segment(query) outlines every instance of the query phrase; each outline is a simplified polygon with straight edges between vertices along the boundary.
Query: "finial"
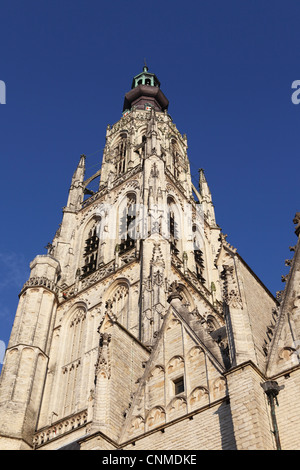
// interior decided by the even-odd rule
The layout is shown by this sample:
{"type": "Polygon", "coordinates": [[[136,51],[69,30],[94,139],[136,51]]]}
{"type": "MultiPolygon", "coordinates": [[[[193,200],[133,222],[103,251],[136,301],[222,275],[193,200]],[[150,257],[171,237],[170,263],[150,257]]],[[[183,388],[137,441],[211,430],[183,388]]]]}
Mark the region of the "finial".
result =
{"type": "Polygon", "coordinates": [[[144,60],[144,64],[143,71],[146,71],[144,72],[148,71],[148,68],[145,57],[144,60]]]}
{"type": "Polygon", "coordinates": [[[80,160],[78,166],[78,168],[85,168],[86,156],[85,154],[81,154],[80,156],[80,160]]]}

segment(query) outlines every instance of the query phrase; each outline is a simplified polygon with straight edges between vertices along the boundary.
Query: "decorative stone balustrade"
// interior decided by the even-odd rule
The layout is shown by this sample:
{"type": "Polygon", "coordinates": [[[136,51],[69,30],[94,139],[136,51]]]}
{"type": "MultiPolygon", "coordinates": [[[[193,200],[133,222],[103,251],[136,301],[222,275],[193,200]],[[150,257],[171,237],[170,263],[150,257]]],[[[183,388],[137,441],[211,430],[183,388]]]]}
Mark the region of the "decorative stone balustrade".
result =
{"type": "Polygon", "coordinates": [[[54,293],[58,295],[59,289],[55,282],[54,282],[50,280],[45,277],[31,277],[23,286],[21,290],[21,295],[23,293],[25,289],[35,287],[43,287],[48,289],[54,293]]]}
{"type": "Polygon", "coordinates": [[[35,434],[33,440],[33,444],[35,448],[50,441],[78,428],[84,426],[87,422],[87,409],[67,418],[65,418],[54,423],[50,426],[41,430],[35,434]]]}

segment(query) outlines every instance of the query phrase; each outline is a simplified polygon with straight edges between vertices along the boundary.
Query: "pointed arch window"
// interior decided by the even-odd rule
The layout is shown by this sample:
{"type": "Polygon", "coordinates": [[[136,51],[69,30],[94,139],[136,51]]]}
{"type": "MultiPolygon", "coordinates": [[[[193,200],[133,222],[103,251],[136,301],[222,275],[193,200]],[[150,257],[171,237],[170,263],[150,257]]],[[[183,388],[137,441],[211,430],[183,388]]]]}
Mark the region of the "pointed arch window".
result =
{"type": "Polygon", "coordinates": [[[93,222],[91,228],[89,229],[87,238],[85,239],[85,243],[83,255],[84,262],[82,268],[82,276],[84,277],[95,271],[97,268],[98,255],[99,245],[99,239],[98,235],[99,231],[100,219],[96,218],[93,222]]]}
{"type": "Polygon", "coordinates": [[[199,236],[196,224],[195,226],[194,224],[192,228],[194,235],[194,240],[193,238],[194,244],[194,255],[195,265],[196,275],[199,280],[201,283],[205,283],[205,280],[203,276],[204,268],[204,260],[203,251],[200,249],[199,236]]]}
{"type": "Polygon", "coordinates": [[[175,202],[173,198],[168,196],[167,200],[168,210],[169,226],[170,244],[171,252],[177,255],[179,252],[179,250],[177,246],[178,244],[178,226],[175,215],[175,202]]]}
{"type": "Polygon", "coordinates": [[[129,290],[127,284],[122,283],[117,286],[112,295],[113,309],[114,314],[119,322],[120,323],[128,329],[128,321],[129,299],[129,290]]]}
{"type": "Polygon", "coordinates": [[[70,324],[71,338],[71,342],[70,347],[67,352],[67,355],[69,355],[68,362],[73,362],[81,358],[83,349],[83,335],[84,321],[86,317],[86,310],[83,308],[78,308],[75,312],[71,319],[70,324]]]}
{"type": "Polygon", "coordinates": [[[136,216],[136,197],[135,193],[128,193],[126,199],[126,206],[123,211],[121,223],[121,235],[120,254],[121,254],[135,247],[136,243],[136,228],[135,224],[136,216]]]}
{"type": "Polygon", "coordinates": [[[146,144],[147,140],[146,135],[142,135],[142,139],[141,146],[142,152],[141,154],[144,159],[146,156],[146,144]]]}
{"type": "Polygon", "coordinates": [[[78,402],[80,399],[80,391],[82,388],[82,363],[85,349],[86,331],[86,309],[83,307],[77,307],[66,326],[62,355],[62,373],[60,385],[60,390],[59,405],[57,405],[57,410],[60,411],[61,416],[67,416],[75,411],[76,406],[82,406],[78,402]]]}
{"type": "Polygon", "coordinates": [[[171,148],[172,162],[174,174],[175,177],[178,178],[180,173],[179,171],[178,160],[179,155],[178,148],[177,140],[173,139],[171,141],[171,148]]]}
{"type": "Polygon", "coordinates": [[[126,164],[127,146],[127,134],[128,133],[125,132],[121,133],[119,142],[115,149],[117,175],[123,174],[125,172],[126,168],[126,164]]]}

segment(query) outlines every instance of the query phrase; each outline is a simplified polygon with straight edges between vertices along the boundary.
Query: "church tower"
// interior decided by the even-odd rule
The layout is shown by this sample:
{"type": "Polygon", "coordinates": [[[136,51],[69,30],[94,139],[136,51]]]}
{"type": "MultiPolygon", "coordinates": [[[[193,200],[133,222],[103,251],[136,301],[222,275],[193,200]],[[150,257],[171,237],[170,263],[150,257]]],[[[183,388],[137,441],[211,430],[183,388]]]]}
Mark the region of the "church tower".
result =
{"type": "Polygon", "coordinates": [[[136,450],[141,449],[273,449],[276,445],[270,425],[270,409],[262,384],[269,368],[276,377],[276,365],[269,363],[272,349],[269,325],[275,325],[279,316],[279,304],[226,239],[216,221],[212,197],[203,169],[199,169],[199,184],[197,189],[192,182],[187,151],[187,137],[179,132],[168,113],[168,100],[162,91],[157,77],[144,66],[143,71],[133,78],[131,90],[125,95],[122,116],[114,125],[107,127],[101,170],[91,177],[85,178],[85,155],[81,156],[73,176],[61,224],[46,254],[37,256],[31,264],[30,278],[23,286],[2,372],[0,386],[0,449],[136,450]],[[89,189],[89,184],[98,178],[100,186],[95,193],[89,189]]]}

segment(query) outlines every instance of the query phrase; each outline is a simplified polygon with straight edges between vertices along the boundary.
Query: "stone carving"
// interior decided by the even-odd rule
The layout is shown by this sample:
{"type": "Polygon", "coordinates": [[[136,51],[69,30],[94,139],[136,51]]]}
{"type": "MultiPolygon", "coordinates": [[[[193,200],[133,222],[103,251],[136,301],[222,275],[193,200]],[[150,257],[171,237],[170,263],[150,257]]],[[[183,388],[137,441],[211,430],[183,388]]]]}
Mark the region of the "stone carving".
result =
{"type": "Polygon", "coordinates": [[[300,232],[300,212],[297,212],[294,217],[293,222],[296,226],[295,231],[296,235],[299,236],[300,232]]]}
{"type": "Polygon", "coordinates": [[[212,389],[213,389],[213,394],[215,398],[218,398],[226,393],[226,381],[225,377],[219,377],[214,381],[212,389]]]}
{"type": "MultiPolygon", "coordinates": [[[[290,360],[293,360],[293,354],[295,354],[296,350],[295,348],[291,347],[285,347],[281,349],[278,354],[279,360],[286,362],[290,360]]],[[[297,360],[296,363],[298,362],[297,360]]]]}
{"type": "Polygon", "coordinates": [[[237,309],[239,308],[243,310],[243,306],[241,297],[236,277],[235,270],[234,266],[223,265],[223,270],[221,274],[221,279],[223,282],[223,293],[224,299],[228,306],[237,309]]]}
{"type": "Polygon", "coordinates": [[[175,397],[170,403],[167,410],[171,415],[174,413],[179,414],[186,413],[187,406],[186,399],[183,397],[175,397]]]}
{"type": "Polygon", "coordinates": [[[164,374],[164,367],[161,365],[156,365],[152,370],[149,375],[149,380],[154,377],[160,376],[164,374]]]}
{"type": "Polygon", "coordinates": [[[282,302],[284,294],[284,290],[280,290],[282,291],[277,291],[276,294],[276,300],[280,303],[282,302]]]}
{"type": "Polygon", "coordinates": [[[169,362],[167,368],[167,370],[168,374],[173,373],[171,372],[177,371],[184,367],[184,361],[183,357],[182,357],[178,355],[178,356],[173,357],[169,362]]]}
{"type": "Polygon", "coordinates": [[[148,426],[150,427],[164,423],[165,421],[166,414],[164,409],[162,409],[164,408],[159,406],[154,408],[149,412],[149,413],[146,420],[148,426]]]}
{"type": "Polygon", "coordinates": [[[144,428],[145,424],[144,418],[141,416],[136,416],[132,419],[131,424],[131,426],[129,432],[130,435],[136,433],[140,433],[144,432],[144,428]]]}
{"type": "Polygon", "coordinates": [[[100,375],[101,372],[104,372],[106,377],[110,379],[111,370],[110,359],[109,348],[109,344],[111,340],[111,335],[107,333],[100,333],[100,336],[99,349],[97,361],[95,367],[95,372],[96,376],[100,375]]]}
{"type": "Polygon", "coordinates": [[[58,437],[73,430],[86,425],[87,421],[87,410],[85,410],[73,415],[71,418],[59,420],[54,424],[53,424],[44,431],[36,433],[33,438],[33,443],[34,449],[41,445],[58,437]]]}
{"type": "Polygon", "coordinates": [[[159,243],[154,243],[150,265],[149,276],[144,280],[143,299],[143,318],[146,320],[144,324],[143,337],[144,341],[151,345],[156,338],[161,327],[161,321],[164,315],[165,309],[166,294],[165,290],[165,277],[164,272],[165,264],[159,243]]]}
{"type": "Polygon", "coordinates": [[[181,289],[177,281],[176,280],[170,285],[169,290],[170,294],[169,295],[168,299],[167,299],[169,303],[173,300],[176,299],[182,300],[183,297],[182,296],[180,293],[181,289]]]}
{"type": "Polygon", "coordinates": [[[86,313],[85,309],[81,308],[80,308],[76,310],[76,312],[72,318],[72,320],[70,323],[70,327],[72,327],[77,324],[84,320],[86,317],[86,313]]]}
{"type": "Polygon", "coordinates": [[[208,399],[209,392],[208,391],[206,387],[200,386],[193,390],[189,397],[189,402],[191,406],[195,406],[195,405],[199,406],[199,402],[203,402],[205,403],[208,399]]]}
{"type": "Polygon", "coordinates": [[[59,289],[55,282],[51,281],[45,277],[31,277],[23,286],[21,292],[22,294],[26,288],[35,287],[44,287],[49,290],[58,295],[59,289]]]}

